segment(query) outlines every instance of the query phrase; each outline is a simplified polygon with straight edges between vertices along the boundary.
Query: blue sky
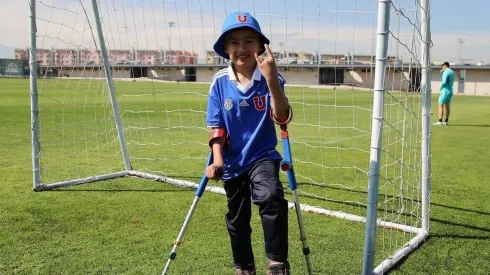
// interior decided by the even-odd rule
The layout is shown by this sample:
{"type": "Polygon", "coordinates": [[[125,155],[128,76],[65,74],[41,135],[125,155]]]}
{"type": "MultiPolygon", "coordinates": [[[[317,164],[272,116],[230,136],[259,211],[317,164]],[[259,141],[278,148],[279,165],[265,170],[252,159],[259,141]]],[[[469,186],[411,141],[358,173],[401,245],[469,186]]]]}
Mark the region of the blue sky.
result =
{"type": "Polygon", "coordinates": [[[490,9],[490,1],[480,0],[469,0],[465,1],[449,0],[435,0],[431,1],[432,21],[432,31],[436,33],[439,32],[469,33],[490,32],[490,25],[488,22],[488,13],[490,9]]]}
{"type": "MultiPolygon", "coordinates": [[[[374,54],[377,0],[163,0],[120,0],[114,1],[102,0],[107,6],[101,6],[108,45],[114,48],[129,48],[148,49],[157,47],[164,48],[182,48],[203,54],[205,50],[211,50],[226,13],[238,10],[245,10],[255,14],[262,26],[263,31],[272,41],[271,48],[276,51],[280,50],[279,42],[284,43],[283,50],[334,53],[374,54]],[[171,40],[168,21],[176,21],[177,25],[172,30],[171,40]]],[[[459,45],[456,38],[465,38],[462,56],[474,63],[483,60],[490,64],[490,24],[477,22],[487,22],[487,12],[490,8],[490,1],[486,0],[456,1],[458,0],[431,0],[432,19],[432,61],[458,60],[459,56],[459,45]]],[[[55,11],[38,4],[38,17],[55,23],[47,24],[39,20],[38,46],[47,47],[53,46],[65,48],[75,46],[92,47],[91,34],[87,32],[84,15],[80,13],[78,1],[72,0],[42,0],[43,3],[56,5],[59,9],[55,11]],[[60,37],[57,40],[48,37],[60,37]],[[74,35],[73,29],[79,30],[74,35]]],[[[0,47],[0,57],[5,57],[13,47],[25,47],[28,43],[28,14],[27,1],[11,0],[0,0],[0,10],[9,10],[0,19],[0,44],[8,48],[0,47]],[[16,31],[11,31],[14,24],[16,31]]],[[[393,13],[391,19],[391,29],[394,35],[411,48],[412,26],[406,19],[393,13]]],[[[407,16],[414,21],[414,0],[394,0],[393,4],[397,7],[402,8],[407,16]]],[[[411,55],[396,41],[390,40],[390,54],[396,54],[408,59],[411,55]]],[[[419,56],[419,41],[412,50],[419,56]]],[[[86,4],[86,8],[90,8],[90,1],[81,1],[86,4]]]]}

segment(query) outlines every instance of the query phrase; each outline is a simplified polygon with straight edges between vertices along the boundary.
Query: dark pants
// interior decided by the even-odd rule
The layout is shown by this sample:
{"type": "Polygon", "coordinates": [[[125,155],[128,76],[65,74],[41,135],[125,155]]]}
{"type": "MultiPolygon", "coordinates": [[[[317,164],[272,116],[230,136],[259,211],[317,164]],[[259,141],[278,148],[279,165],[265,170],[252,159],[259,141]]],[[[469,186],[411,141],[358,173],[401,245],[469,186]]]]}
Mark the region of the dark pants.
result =
{"type": "Polygon", "coordinates": [[[270,259],[279,262],[283,262],[287,261],[288,255],[288,204],[284,197],[283,187],[279,179],[279,160],[264,159],[257,162],[254,167],[247,172],[235,178],[225,181],[224,186],[227,198],[229,211],[226,215],[226,220],[228,231],[230,236],[234,262],[237,267],[246,268],[254,266],[254,257],[251,242],[251,234],[252,230],[250,226],[251,214],[251,202],[259,206],[259,211],[261,218],[264,235],[266,256],[270,259]]]}

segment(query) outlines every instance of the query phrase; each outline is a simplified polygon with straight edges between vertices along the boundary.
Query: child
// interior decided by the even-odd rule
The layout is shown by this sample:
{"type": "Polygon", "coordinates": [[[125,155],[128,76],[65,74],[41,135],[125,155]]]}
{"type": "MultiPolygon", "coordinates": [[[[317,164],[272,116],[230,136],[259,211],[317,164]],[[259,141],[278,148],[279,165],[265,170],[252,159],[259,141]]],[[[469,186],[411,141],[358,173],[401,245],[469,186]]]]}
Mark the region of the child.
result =
{"type": "Polygon", "coordinates": [[[227,198],[229,211],[226,215],[226,222],[231,241],[236,274],[255,274],[255,265],[251,242],[251,202],[258,206],[263,228],[267,261],[267,274],[289,274],[288,251],[288,206],[284,196],[282,184],[279,180],[279,164],[282,157],[276,149],[277,141],[275,124],[285,124],[291,122],[292,110],[284,94],[285,80],[279,73],[270,49],[267,45],[271,42],[263,35],[256,19],[246,12],[236,12],[227,16],[222,28],[222,32],[214,46],[216,53],[225,58],[231,60],[231,66],[220,71],[214,77],[210,88],[207,114],[207,125],[212,128],[209,144],[213,151],[215,161],[206,170],[206,176],[219,181],[219,177],[215,172],[217,168],[225,169],[222,177],[227,198]],[[258,57],[266,51],[268,56],[263,59],[258,57]]]}

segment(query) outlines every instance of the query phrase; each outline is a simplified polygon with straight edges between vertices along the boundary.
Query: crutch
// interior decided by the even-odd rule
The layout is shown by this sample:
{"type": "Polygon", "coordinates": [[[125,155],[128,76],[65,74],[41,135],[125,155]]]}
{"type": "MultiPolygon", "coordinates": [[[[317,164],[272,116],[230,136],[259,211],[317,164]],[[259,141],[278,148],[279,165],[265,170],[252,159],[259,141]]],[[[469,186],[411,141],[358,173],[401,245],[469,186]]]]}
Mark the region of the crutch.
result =
{"type": "MultiPolygon", "coordinates": [[[[184,234],[190,222],[192,216],[196,208],[200,198],[204,192],[209,179],[204,172],[199,185],[196,192],[195,197],[190,208],[186,217],[183,225],[178,235],[176,240],[174,241],[173,246],[171,251],[168,255],[168,259],[163,271],[162,274],[163,275],[167,274],[171,261],[175,259],[177,254],[176,249],[181,245],[184,234]]],[[[212,164],[213,160],[213,155],[212,150],[210,150],[206,164],[206,168],[207,167],[212,164]]],[[[215,172],[222,175],[223,171],[221,168],[215,172]]]]}
{"type": "Polygon", "coordinates": [[[288,176],[289,186],[293,193],[294,199],[294,203],[299,226],[300,233],[301,239],[303,246],[303,253],[306,259],[308,274],[311,275],[312,273],[312,267],[310,255],[310,249],[307,242],[305,230],[297,191],[297,186],[293,167],[291,154],[290,147],[289,136],[286,124],[280,125],[281,131],[281,135],[282,145],[284,153],[284,157],[280,164],[281,170],[286,171],[288,176]]]}

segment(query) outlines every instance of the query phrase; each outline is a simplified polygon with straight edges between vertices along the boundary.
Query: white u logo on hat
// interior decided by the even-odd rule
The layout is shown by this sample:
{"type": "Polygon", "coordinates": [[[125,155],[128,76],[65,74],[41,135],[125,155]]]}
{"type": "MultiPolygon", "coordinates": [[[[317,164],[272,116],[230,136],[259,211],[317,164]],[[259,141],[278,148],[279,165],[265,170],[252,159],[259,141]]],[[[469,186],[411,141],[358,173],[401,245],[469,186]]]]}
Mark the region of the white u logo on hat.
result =
{"type": "Polygon", "coordinates": [[[241,23],[247,22],[248,16],[243,14],[239,14],[241,15],[237,15],[237,21],[241,23]]]}

